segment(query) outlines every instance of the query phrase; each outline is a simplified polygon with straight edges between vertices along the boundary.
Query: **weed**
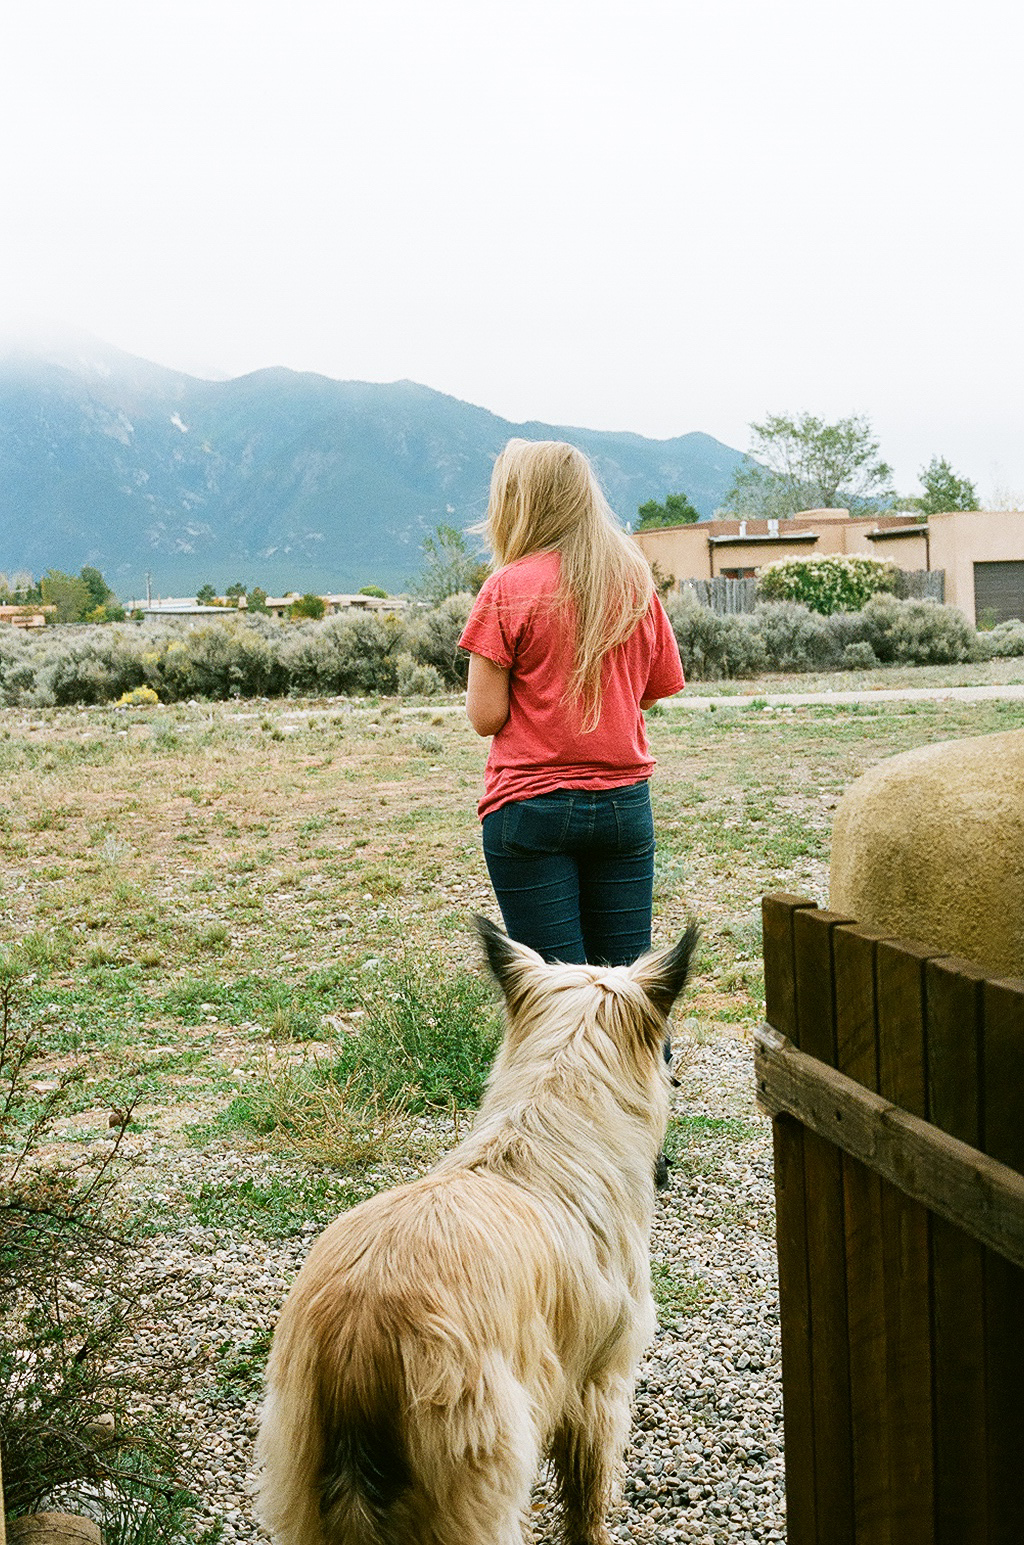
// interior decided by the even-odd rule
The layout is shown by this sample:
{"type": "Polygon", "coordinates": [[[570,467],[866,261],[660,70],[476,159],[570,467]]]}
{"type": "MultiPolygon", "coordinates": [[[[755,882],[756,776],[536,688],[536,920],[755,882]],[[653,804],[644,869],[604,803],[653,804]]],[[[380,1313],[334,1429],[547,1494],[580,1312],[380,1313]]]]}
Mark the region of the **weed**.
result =
{"type": "Polygon", "coordinates": [[[103,945],[97,945],[90,948],[85,955],[85,966],[87,970],[97,970],[115,964],[117,957],[103,945]]]}
{"type": "Polygon", "coordinates": [[[500,1018],[490,989],[480,975],[459,971],[446,973],[433,961],[409,956],[384,970],[373,988],[360,996],[364,1014],[357,1033],[341,1043],[332,1077],[345,1083],[354,1079],[355,1089],[380,1100],[408,1095],[413,1108],[471,1108],[479,1102],[489,1068],[500,1039],[500,1018]]]}
{"type": "Polygon", "coordinates": [[[223,923],[215,923],[209,925],[201,931],[198,937],[198,942],[201,948],[212,951],[219,951],[225,949],[230,941],[228,928],[223,923]]]}
{"type": "Polygon", "coordinates": [[[220,1399],[242,1403],[256,1398],[262,1390],[263,1375],[269,1353],[272,1334],[269,1329],[259,1331],[250,1341],[222,1352],[217,1369],[216,1393],[220,1399]]]}
{"type": "Polygon", "coordinates": [[[685,1274],[663,1262],[653,1262],[651,1268],[652,1292],[663,1324],[699,1313],[717,1294],[705,1278],[689,1273],[685,1274]]]}
{"type": "Polygon", "coordinates": [[[198,1191],[185,1196],[196,1223],[204,1227],[246,1234],[262,1239],[283,1239],[299,1234],[307,1223],[314,1220],[321,1226],[360,1198],[350,1185],[332,1174],[314,1173],[310,1174],[277,1176],[260,1179],[245,1177],[237,1181],[203,1183],[198,1191]]]}

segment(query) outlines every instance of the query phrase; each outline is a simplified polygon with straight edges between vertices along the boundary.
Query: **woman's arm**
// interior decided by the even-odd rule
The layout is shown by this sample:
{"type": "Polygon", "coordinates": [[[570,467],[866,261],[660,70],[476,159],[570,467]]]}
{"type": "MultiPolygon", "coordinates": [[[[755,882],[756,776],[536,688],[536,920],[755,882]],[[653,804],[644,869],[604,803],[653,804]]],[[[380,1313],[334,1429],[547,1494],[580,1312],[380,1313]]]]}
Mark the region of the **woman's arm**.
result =
{"type": "Polygon", "coordinates": [[[466,708],[467,715],[472,726],[478,734],[485,737],[494,735],[507,721],[509,710],[509,669],[498,665],[484,656],[470,653],[466,708]]]}

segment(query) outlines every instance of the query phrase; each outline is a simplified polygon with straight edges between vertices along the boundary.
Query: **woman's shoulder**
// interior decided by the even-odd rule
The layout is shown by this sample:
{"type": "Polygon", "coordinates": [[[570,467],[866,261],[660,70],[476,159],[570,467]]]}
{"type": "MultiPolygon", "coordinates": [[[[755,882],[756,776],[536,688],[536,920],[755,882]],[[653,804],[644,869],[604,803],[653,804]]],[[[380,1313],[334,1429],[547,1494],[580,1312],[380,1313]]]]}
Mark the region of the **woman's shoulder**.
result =
{"type": "Polygon", "coordinates": [[[560,557],[556,550],[547,550],[522,557],[495,571],[488,583],[507,594],[532,595],[542,594],[557,586],[560,569],[560,557]]]}

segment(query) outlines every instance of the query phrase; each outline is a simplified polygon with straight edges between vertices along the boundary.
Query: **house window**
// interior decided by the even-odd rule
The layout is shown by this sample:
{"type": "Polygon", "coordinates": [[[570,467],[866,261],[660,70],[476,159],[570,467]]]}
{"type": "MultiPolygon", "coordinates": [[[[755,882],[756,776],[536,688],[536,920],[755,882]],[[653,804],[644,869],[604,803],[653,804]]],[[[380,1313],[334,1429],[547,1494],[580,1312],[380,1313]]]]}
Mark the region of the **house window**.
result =
{"type": "Polygon", "coordinates": [[[738,568],[722,568],[720,571],[721,577],[733,579],[743,579],[756,577],[756,569],[752,568],[736,567],[738,568]]]}

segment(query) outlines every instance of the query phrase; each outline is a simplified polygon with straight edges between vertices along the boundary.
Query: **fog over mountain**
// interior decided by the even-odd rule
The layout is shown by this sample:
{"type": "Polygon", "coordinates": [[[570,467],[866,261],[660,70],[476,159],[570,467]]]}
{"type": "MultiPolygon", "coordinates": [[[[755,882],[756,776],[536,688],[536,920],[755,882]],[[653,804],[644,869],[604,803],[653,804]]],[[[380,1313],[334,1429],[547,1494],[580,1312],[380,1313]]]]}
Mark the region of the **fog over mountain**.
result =
{"type": "Polygon", "coordinates": [[[261,585],[270,592],[352,590],[371,582],[399,591],[421,568],[423,538],[442,522],[462,529],[483,517],[492,459],[511,436],[568,439],[588,453],[619,516],[633,521],[638,504],[682,490],[705,517],[720,503],[743,454],[699,431],[661,442],[635,435],[537,423],[514,424],[481,408],[409,381],[373,385],[272,368],[222,381],[198,380],[81,337],[55,348],[10,351],[0,359],[0,571],[100,568],[123,601],[145,595],[147,571],[155,594],[193,594],[202,583],[261,585]]]}

